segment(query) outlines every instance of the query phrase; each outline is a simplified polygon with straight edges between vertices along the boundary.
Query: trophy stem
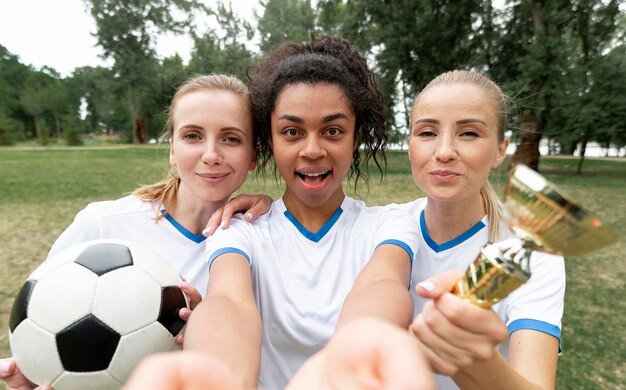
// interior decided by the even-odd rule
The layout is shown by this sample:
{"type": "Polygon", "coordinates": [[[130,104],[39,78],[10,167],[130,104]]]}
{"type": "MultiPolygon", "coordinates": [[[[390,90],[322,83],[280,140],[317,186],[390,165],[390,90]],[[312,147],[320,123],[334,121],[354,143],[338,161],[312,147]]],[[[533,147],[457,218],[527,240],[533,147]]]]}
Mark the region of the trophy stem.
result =
{"type": "Polygon", "coordinates": [[[474,304],[484,308],[489,308],[504,298],[511,292],[527,281],[530,277],[529,261],[531,251],[527,249],[526,242],[518,238],[514,238],[504,241],[485,245],[477,258],[469,267],[464,276],[457,283],[453,290],[454,294],[474,304]]]}

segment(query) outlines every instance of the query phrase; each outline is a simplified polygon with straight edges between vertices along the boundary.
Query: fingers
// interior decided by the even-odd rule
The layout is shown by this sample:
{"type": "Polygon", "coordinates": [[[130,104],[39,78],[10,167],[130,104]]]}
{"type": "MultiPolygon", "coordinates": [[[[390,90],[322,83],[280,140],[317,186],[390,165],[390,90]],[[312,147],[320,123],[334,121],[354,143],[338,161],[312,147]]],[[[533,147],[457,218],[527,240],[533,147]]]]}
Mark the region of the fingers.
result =
{"type": "Polygon", "coordinates": [[[217,229],[220,225],[222,220],[222,215],[224,211],[224,207],[222,207],[215,211],[210,218],[205,228],[202,232],[203,235],[207,237],[211,236],[217,229]]]}
{"type": "Polygon", "coordinates": [[[192,285],[185,281],[179,285],[180,287],[187,297],[189,301],[189,307],[192,311],[202,300],[202,296],[198,290],[192,285]]]}
{"type": "MultiPolygon", "coordinates": [[[[0,378],[6,385],[7,390],[33,390],[36,386],[31,382],[22,374],[13,358],[8,358],[0,360],[0,378]]],[[[41,386],[40,388],[46,388],[45,386],[41,386]]],[[[49,385],[47,388],[50,389],[49,385]]]]}
{"type": "Polygon", "coordinates": [[[204,236],[211,236],[220,226],[223,230],[228,228],[233,215],[240,212],[244,213],[244,219],[249,222],[254,221],[258,216],[267,212],[271,207],[272,200],[269,196],[262,194],[241,194],[233,198],[223,207],[215,211],[209,220],[206,227],[203,231],[204,236]]]}
{"type": "Polygon", "coordinates": [[[503,342],[508,336],[508,329],[497,314],[492,309],[485,309],[467,302],[452,294],[445,294],[434,300],[434,304],[437,310],[443,314],[447,320],[466,331],[471,333],[483,335],[491,340],[495,343],[503,342]]]}
{"type": "Polygon", "coordinates": [[[271,207],[273,200],[269,196],[262,194],[251,195],[251,197],[257,198],[256,199],[250,208],[249,208],[244,215],[245,219],[250,222],[254,220],[259,216],[268,212],[271,207]]]}
{"type": "Polygon", "coordinates": [[[410,331],[418,338],[429,361],[437,373],[445,375],[452,375],[462,367],[469,365],[476,361],[483,361],[491,359],[496,352],[495,347],[508,336],[508,330],[496,313],[491,310],[478,307],[464,301],[450,293],[446,293],[427,303],[410,326],[410,331]]]}
{"type": "Polygon", "coordinates": [[[333,384],[332,388],[355,389],[377,388],[382,389],[434,389],[435,385],[426,359],[420,352],[419,344],[406,331],[387,323],[373,319],[361,319],[350,323],[338,331],[328,344],[327,357],[328,379],[333,384]]]}
{"type": "Polygon", "coordinates": [[[448,271],[435,275],[417,284],[415,290],[419,295],[425,298],[435,298],[440,296],[445,293],[450,292],[453,288],[458,280],[463,276],[463,272],[456,270],[448,270],[448,271]]]}
{"type": "Polygon", "coordinates": [[[243,390],[243,386],[237,382],[237,380],[229,369],[219,361],[205,354],[195,352],[183,351],[184,352],[166,353],[153,355],[141,361],[124,388],[128,390],[159,389],[178,389],[193,390],[210,389],[243,390]]]}

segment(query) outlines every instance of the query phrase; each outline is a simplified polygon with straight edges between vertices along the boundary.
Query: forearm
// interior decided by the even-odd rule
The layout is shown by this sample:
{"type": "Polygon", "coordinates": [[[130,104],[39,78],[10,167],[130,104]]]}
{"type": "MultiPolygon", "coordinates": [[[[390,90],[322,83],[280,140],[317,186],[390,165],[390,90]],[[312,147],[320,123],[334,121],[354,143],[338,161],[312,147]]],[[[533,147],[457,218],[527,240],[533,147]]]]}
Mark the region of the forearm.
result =
{"type": "Polygon", "coordinates": [[[462,368],[452,378],[461,390],[481,390],[487,388],[495,388],[493,389],[504,388],[513,390],[520,389],[544,389],[544,388],[528,380],[512,367],[507,362],[500,353],[496,352],[491,360],[476,362],[462,368]]]}
{"type": "Polygon", "coordinates": [[[336,327],[338,328],[355,319],[365,317],[373,317],[399,326],[403,328],[407,328],[412,319],[412,314],[413,308],[412,299],[407,288],[396,281],[390,279],[388,280],[381,280],[361,285],[355,285],[346,298],[336,327]]]}
{"type": "Polygon", "coordinates": [[[262,340],[262,325],[256,306],[252,304],[237,304],[227,297],[221,296],[208,297],[197,306],[193,312],[187,325],[184,340],[184,349],[200,351],[209,354],[224,363],[242,382],[246,388],[256,388],[259,373],[261,344],[262,340]]]}

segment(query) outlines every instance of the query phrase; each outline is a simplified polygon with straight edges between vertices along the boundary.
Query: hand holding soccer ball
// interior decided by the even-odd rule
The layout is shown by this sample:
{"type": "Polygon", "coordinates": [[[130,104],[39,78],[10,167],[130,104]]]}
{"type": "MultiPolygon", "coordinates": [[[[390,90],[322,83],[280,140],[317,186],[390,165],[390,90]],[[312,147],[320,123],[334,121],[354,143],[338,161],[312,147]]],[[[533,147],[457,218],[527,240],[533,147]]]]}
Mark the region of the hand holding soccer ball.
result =
{"type": "Polygon", "coordinates": [[[177,349],[175,338],[185,324],[178,314],[181,308],[188,306],[186,298],[180,288],[181,278],[167,261],[151,250],[130,242],[117,240],[95,240],[76,245],[47,260],[31,274],[16,298],[9,323],[11,350],[22,373],[36,384],[51,384],[56,390],[93,388],[104,389],[116,389],[121,387],[139,361],[149,354],[177,349]]]}

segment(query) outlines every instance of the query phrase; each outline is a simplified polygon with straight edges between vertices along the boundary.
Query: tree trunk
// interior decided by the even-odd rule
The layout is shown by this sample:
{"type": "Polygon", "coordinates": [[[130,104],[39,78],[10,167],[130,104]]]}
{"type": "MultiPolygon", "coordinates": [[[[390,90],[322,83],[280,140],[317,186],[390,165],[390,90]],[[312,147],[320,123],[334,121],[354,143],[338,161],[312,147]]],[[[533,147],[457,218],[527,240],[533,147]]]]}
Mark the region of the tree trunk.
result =
{"type": "Polygon", "coordinates": [[[585,137],[581,143],[581,150],[580,157],[578,165],[576,174],[579,175],[580,175],[582,171],[582,167],[585,156],[585,155],[588,139],[586,138],[585,137]]]}
{"type": "Polygon", "coordinates": [[[539,150],[539,145],[542,135],[540,131],[538,131],[539,127],[538,121],[534,114],[530,113],[520,114],[520,127],[519,131],[520,137],[519,143],[513,156],[509,169],[510,170],[518,163],[522,163],[537,171],[538,169],[540,155],[539,150]]]}
{"type": "Polygon", "coordinates": [[[144,118],[142,116],[138,115],[139,116],[135,116],[134,123],[135,121],[135,132],[137,141],[141,144],[143,144],[147,143],[148,139],[147,130],[145,126],[144,118]]]}

